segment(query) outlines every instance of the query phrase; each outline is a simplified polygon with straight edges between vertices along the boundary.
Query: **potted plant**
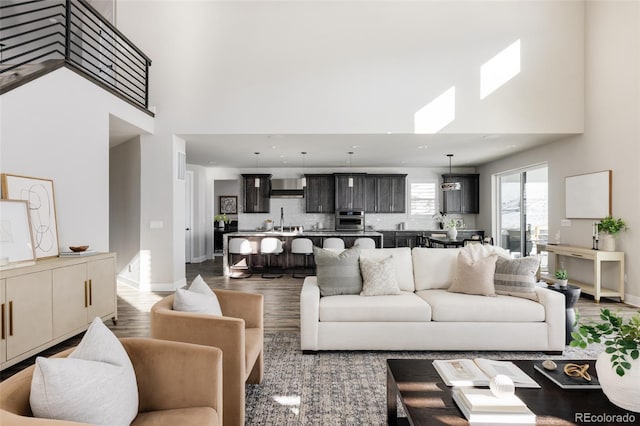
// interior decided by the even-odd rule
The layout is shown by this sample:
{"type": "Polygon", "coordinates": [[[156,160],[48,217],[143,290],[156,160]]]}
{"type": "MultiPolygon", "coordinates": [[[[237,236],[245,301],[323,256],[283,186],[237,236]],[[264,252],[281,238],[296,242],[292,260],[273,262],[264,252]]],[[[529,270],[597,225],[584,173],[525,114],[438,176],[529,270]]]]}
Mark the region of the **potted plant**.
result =
{"type": "Polygon", "coordinates": [[[559,280],[558,283],[560,287],[566,287],[568,282],[568,275],[566,269],[558,269],[555,273],[555,277],[559,280]]]}
{"type": "Polygon", "coordinates": [[[615,237],[619,233],[628,229],[626,224],[623,219],[620,218],[616,219],[611,216],[607,216],[601,220],[598,224],[598,232],[604,234],[602,250],[609,251],[615,251],[615,237]]]}
{"type": "Polygon", "coordinates": [[[620,316],[613,313],[608,309],[601,309],[600,317],[601,322],[590,321],[579,325],[578,331],[572,333],[572,339],[570,346],[583,348],[592,343],[603,343],[605,348],[596,361],[596,371],[603,391],[610,401],[619,407],[636,412],[640,412],[640,360],[640,310],[626,321],[620,316]]]}
{"type": "Polygon", "coordinates": [[[217,222],[219,228],[224,228],[227,223],[229,223],[229,219],[227,218],[226,214],[219,214],[214,217],[214,221],[217,222]]]}

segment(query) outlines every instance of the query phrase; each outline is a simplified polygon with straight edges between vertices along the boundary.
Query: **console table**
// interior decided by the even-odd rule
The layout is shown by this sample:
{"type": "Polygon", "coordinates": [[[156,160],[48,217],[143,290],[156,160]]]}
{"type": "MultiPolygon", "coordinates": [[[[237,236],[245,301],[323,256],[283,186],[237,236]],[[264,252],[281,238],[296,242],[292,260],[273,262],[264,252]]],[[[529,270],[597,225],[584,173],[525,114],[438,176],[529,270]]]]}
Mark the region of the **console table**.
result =
{"type": "MultiPolygon", "coordinates": [[[[538,251],[546,251],[555,256],[555,264],[559,265],[559,256],[563,256],[588,260],[593,261],[593,283],[587,283],[571,280],[570,283],[581,288],[582,292],[593,296],[596,303],[599,303],[601,297],[615,297],[619,298],[621,302],[624,301],[624,273],[625,267],[624,252],[613,252],[598,250],[594,250],[587,248],[564,245],[542,244],[538,244],[538,251]],[[602,288],[601,283],[601,266],[602,262],[617,262],[619,267],[617,289],[612,289],[602,288]]],[[[542,276],[543,279],[548,278],[554,279],[550,276],[542,276]]]]}

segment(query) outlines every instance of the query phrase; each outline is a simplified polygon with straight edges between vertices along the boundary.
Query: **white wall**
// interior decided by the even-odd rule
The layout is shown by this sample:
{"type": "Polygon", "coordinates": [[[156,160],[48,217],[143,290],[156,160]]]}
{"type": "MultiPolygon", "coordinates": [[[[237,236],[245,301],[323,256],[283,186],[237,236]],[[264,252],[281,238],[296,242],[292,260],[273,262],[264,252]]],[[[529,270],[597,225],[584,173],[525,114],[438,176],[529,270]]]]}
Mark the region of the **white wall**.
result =
{"type": "Polygon", "coordinates": [[[153,121],[151,117],[65,68],[61,68],[0,96],[0,171],[8,173],[53,179],[54,185],[59,241],[61,248],[73,245],[87,244],[98,251],[109,251],[109,118],[111,114],[145,131],[153,131],[153,121]]]}
{"type": "Polygon", "coordinates": [[[141,193],[140,180],[141,171],[140,138],[136,137],[109,149],[109,204],[110,208],[109,213],[110,220],[109,239],[110,250],[117,252],[116,270],[120,278],[124,278],[127,282],[136,284],[140,282],[140,263],[139,259],[140,241],[140,197],[141,193]]]}
{"type": "Polygon", "coordinates": [[[151,75],[151,104],[165,109],[176,133],[386,133],[414,133],[414,114],[451,87],[456,86],[456,120],[443,131],[457,133],[569,133],[583,131],[583,2],[558,1],[460,2],[302,2],[134,1],[118,3],[118,23],[123,32],[154,60],[151,75]],[[521,73],[486,99],[480,100],[480,66],[517,40],[521,40],[521,73]]]}
{"type": "MultiPolygon", "coordinates": [[[[554,235],[560,229],[562,243],[591,247],[591,220],[571,219],[572,227],[560,227],[560,221],[565,218],[564,193],[564,179],[568,176],[610,169],[613,173],[613,216],[624,218],[630,228],[618,238],[618,249],[626,252],[627,300],[640,307],[640,265],[634,261],[640,251],[640,197],[638,164],[640,164],[640,89],[640,2],[605,2],[589,1],[586,5],[585,64],[586,83],[585,88],[585,135],[569,138],[565,141],[549,145],[489,164],[479,169],[481,176],[482,199],[490,199],[490,179],[493,174],[542,162],[549,162],[549,235],[554,235]]],[[[478,224],[488,229],[491,225],[491,209],[484,203],[478,224]]],[[[591,275],[591,264],[585,263],[573,266],[573,271],[586,281],[591,275]]],[[[610,284],[615,275],[605,274],[610,284]]]]}

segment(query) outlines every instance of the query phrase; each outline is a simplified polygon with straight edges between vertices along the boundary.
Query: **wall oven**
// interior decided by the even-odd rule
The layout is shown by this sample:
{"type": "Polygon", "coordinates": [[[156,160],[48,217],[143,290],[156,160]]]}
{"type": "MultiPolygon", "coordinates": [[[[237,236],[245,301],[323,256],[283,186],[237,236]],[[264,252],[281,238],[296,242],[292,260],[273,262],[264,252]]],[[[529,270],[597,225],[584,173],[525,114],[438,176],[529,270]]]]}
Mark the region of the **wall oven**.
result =
{"type": "Polygon", "coordinates": [[[335,223],[335,231],[363,231],[365,228],[365,215],[363,210],[341,210],[336,212],[335,223]]]}

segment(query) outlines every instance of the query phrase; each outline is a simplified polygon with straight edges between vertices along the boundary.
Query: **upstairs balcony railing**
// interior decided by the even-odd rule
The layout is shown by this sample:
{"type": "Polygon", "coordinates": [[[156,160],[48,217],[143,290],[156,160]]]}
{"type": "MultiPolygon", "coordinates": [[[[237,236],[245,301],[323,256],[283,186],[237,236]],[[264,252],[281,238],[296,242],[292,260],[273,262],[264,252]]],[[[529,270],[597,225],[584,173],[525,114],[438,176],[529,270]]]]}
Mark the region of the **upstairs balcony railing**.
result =
{"type": "Polygon", "coordinates": [[[49,64],[64,64],[137,106],[148,111],[149,77],[150,59],[112,24],[84,0],[28,0],[25,1],[2,2],[0,8],[0,80],[5,82],[13,78],[29,74],[30,70],[44,68],[49,64]]]}

